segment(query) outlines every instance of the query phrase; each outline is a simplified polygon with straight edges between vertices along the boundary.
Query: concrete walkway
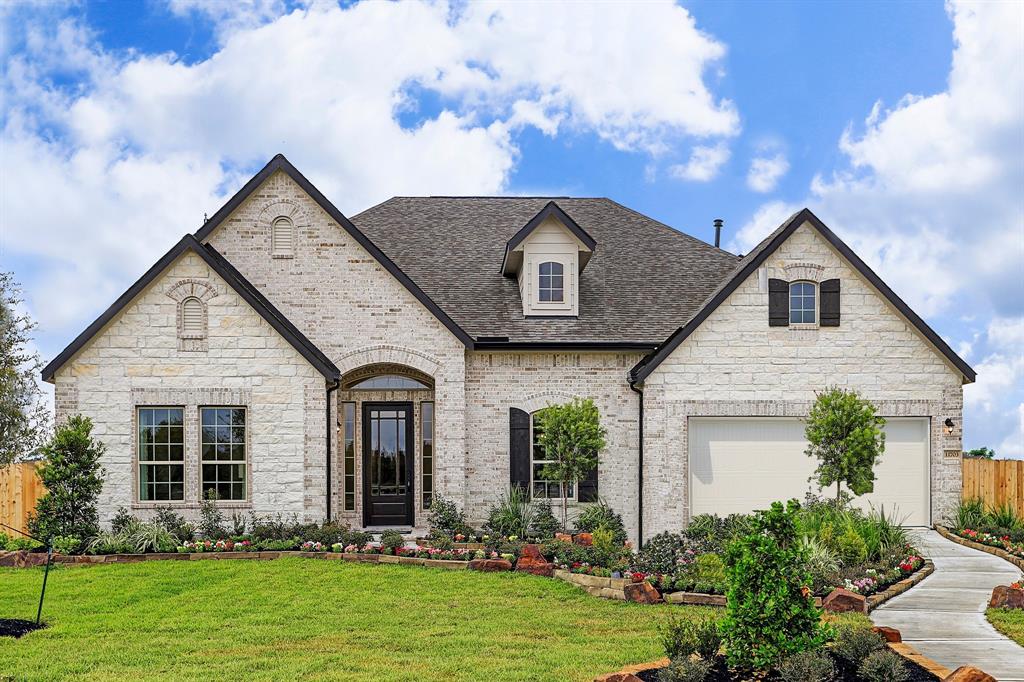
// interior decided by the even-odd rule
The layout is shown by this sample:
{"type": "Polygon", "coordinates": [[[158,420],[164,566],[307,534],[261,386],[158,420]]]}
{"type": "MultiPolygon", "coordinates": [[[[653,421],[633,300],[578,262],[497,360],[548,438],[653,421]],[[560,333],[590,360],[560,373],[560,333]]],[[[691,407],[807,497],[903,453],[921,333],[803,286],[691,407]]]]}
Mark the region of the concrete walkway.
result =
{"type": "Polygon", "coordinates": [[[1020,570],[1000,558],[953,543],[932,530],[914,532],[914,541],[921,552],[935,563],[935,572],[906,593],[890,600],[872,612],[870,617],[877,624],[899,629],[905,641],[926,656],[951,669],[967,664],[978,667],[1001,681],[1024,681],[1024,649],[999,633],[989,624],[984,615],[993,586],[1010,584],[1021,575],[1020,570]]]}

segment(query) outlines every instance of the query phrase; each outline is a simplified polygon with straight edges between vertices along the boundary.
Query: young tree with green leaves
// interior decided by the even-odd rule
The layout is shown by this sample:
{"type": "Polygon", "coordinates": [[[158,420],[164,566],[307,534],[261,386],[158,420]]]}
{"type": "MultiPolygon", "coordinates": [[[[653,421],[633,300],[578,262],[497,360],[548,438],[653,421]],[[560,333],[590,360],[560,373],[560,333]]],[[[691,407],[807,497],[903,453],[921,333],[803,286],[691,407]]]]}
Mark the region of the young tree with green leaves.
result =
{"type": "Polygon", "coordinates": [[[13,273],[0,272],[0,467],[6,466],[19,457],[30,454],[44,442],[49,432],[49,411],[42,399],[42,392],[37,382],[38,372],[42,365],[39,355],[27,349],[35,324],[28,315],[18,311],[22,300],[19,287],[13,278],[13,273]]]}
{"type": "Polygon", "coordinates": [[[44,462],[37,473],[48,491],[37,501],[35,513],[29,523],[32,534],[47,540],[56,536],[73,537],[83,541],[99,533],[97,500],[103,484],[103,471],[99,462],[105,450],[105,444],[92,438],[91,433],[93,426],[89,418],[76,414],[59,426],[51,440],[43,448],[44,462]]]}
{"type": "Polygon", "coordinates": [[[984,446],[982,447],[972,449],[963,453],[963,457],[985,459],[991,460],[994,459],[996,454],[993,449],[984,446]]]}
{"type": "Polygon", "coordinates": [[[821,489],[836,484],[836,504],[840,502],[843,483],[857,496],[872,492],[875,478],[874,468],[885,450],[884,418],[877,416],[874,405],[854,391],[847,391],[837,387],[831,387],[818,394],[806,421],[805,436],[808,442],[807,455],[818,459],[818,465],[810,480],[816,481],[821,489]]]}
{"type": "Polygon", "coordinates": [[[537,414],[537,426],[541,432],[537,441],[545,452],[546,458],[554,461],[542,468],[540,475],[546,479],[559,482],[561,489],[563,530],[567,525],[567,495],[569,486],[576,484],[598,465],[598,454],[605,446],[606,429],[601,426],[599,412],[592,399],[581,399],[577,398],[568,403],[546,407],[537,414]]]}

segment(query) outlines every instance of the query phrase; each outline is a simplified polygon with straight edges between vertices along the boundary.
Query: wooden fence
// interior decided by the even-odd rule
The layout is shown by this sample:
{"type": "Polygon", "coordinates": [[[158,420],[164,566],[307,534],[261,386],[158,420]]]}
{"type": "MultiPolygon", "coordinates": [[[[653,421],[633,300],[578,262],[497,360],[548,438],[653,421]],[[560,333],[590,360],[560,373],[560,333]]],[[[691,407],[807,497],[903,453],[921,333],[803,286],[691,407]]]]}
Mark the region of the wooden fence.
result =
{"type": "MultiPolygon", "coordinates": [[[[26,532],[29,515],[35,510],[36,501],[45,493],[45,488],[36,474],[36,463],[24,462],[10,465],[0,469],[0,522],[26,532]]],[[[16,535],[8,529],[0,527],[0,532],[9,535],[16,535]]]]}
{"type": "Polygon", "coordinates": [[[979,498],[988,506],[997,507],[1008,503],[1013,505],[1018,515],[1024,516],[1024,460],[990,460],[975,458],[964,458],[962,462],[963,478],[962,496],[964,500],[979,498]]]}

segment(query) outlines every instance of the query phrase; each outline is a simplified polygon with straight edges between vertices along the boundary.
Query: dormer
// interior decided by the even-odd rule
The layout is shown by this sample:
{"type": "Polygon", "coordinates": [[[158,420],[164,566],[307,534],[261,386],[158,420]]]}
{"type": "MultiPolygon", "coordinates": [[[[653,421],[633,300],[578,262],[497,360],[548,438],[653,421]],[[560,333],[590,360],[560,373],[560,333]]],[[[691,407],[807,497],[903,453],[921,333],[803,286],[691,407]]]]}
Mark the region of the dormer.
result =
{"type": "Polygon", "coordinates": [[[578,316],[579,304],[579,276],[594,253],[597,242],[552,200],[507,242],[501,271],[506,277],[517,277],[525,317],[548,316],[578,316]]]}

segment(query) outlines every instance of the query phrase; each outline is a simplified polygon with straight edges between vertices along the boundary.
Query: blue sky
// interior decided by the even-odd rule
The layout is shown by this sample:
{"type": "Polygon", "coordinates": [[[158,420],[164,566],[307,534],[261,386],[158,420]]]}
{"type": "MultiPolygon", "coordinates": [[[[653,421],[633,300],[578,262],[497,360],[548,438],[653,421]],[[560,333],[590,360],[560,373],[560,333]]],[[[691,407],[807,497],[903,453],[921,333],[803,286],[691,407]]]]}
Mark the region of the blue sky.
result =
{"type": "Polygon", "coordinates": [[[274,153],[283,152],[349,216],[393,194],[559,194],[608,196],[703,239],[712,240],[712,219],[725,218],[725,246],[742,254],[796,208],[807,205],[831,226],[979,372],[979,381],[965,390],[965,441],[968,446],[989,445],[1005,456],[1024,457],[1024,11],[1018,3],[704,2],[611,4],[475,3],[470,5],[191,0],[148,0],[141,2],[40,2],[7,4],[0,12],[4,56],[0,262],[25,284],[27,306],[40,322],[39,350],[51,358],[185,232],[193,229],[274,153]]]}

